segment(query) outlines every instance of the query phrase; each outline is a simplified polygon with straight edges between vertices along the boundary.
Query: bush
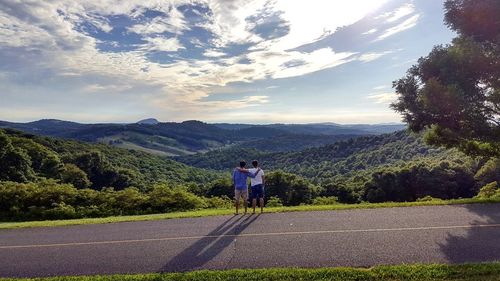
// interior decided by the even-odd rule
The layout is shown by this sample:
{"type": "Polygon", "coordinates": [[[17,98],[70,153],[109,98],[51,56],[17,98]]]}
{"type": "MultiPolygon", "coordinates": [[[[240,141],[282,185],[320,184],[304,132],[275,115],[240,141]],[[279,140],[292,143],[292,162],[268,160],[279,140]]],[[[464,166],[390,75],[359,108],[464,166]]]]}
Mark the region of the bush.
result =
{"type": "Polygon", "coordinates": [[[416,202],[424,202],[437,201],[441,201],[442,199],[432,197],[432,196],[427,195],[427,196],[420,198],[417,199],[416,202]]]}
{"type": "Polygon", "coordinates": [[[211,197],[216,196],[226,196],[230,198],[234,196],[234,186],[231,179],[227,178],[222,178],[211,182],[208,187],[207,196],[211,197]]]}
{"type": "Polygon", "coordinates": [[[91,186],[91,183],[86,173],[74,164],[65,164],[62,172],[61,173],[62,182],[71,184],[77,188],[82,189],[87,188],[91,186]]]}
{"type": "Polygon", "coordinates": [[[113,188],[105,188],[101,191],[89,189],[77,189],[70,184],[61,184],[54,180],[42,180],[34,183],[0,182],[0,219],[5,220],[50,219],[63,219],[87,217],[99,217],[117,215],[147,214],[147,213],[191,210],[212,207],[222,208],[232,206],[231,201],[228,197],[216,198],[201,198],[189,192],[183,187],[172,188],[164,184],[155,186],[150,193],[142,193],[136,188],[130,187],[116,192],[113,188]]]}
{"type": "Polygon", "coordinates": [[[148,194],[150,198],[150,203],[153,211],[162,212],[193,210],[197,209],[206,208],[207,206],[206,202],[201,198],[187,191],[186,189],[181,187],[173,189],[165,184],[159,184],[154,187],[152,191],[148,194]]]}
{"type": "Polygon", "coordinates": [[[312,202],[312,199],[316,197],[320,192],[319,188],[300,176],[279,171],[275,172],[272,172],[266,175],[266,187],[265,189],[266,197],[270,197],[275,196],[279,198],[283,204],[287,206],[294,205],[299,205],[302,203],[308,204],[312,202]]]}
{"type": "Polygon", "coordinates": [[[495,181],[496,182],[492,182],[486,185],[481,188],[478,194],[475,198],[488,199],[500,199],[500,187],[499,183],[495,181]]]}
{"type": "Polygon", "coordinates": [[[207,208],[229,208],[233,207],[234,203],[234,200],[224,195],[220,197],[213,197],[205,198],[205,203],[206,201],[207,208]]]}
{"type": "Polygon", "coordinates": [[[401,168],[386,169],[379,171],[373,173],[371,179],[364,186],[364,194],[363,199],[370,202],[383,202],[390,201],[397,202],[414,201],[418,198],[429,196],[442,199],[462,198],[471,197],[477,192],[473,174],[466,168],[461,166],[453,165],[447,162],[442,162],[436,165],[428,165],[420,164],[409,167],[401,168]]]}
{"type": "Polygon", "coordinates": [[[329,197],[318,197],[313,199],[312,204],[313,205],[331,205],[338,204],[338,198],[333,196],[329,197]]]}
{"type": "Polygon", "coordinates": [[[274,196],[272,196],[267,200],[266,207],[282,207],[283,205],[281,201],[278,197],[274,196]]]}

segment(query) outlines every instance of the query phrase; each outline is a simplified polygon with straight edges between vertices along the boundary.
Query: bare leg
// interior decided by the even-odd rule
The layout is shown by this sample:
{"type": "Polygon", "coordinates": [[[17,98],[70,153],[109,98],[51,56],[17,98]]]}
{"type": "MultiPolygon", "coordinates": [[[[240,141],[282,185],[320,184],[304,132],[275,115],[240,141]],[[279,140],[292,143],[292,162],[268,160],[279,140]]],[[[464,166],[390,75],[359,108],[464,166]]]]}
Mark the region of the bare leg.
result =
{"type": "Polygon", "coordinates": [[[239,214],[239,200],[235,200],[235,206],[236,210],[235,214],[239,214]]]}
{"type": "Polygon", "coordinates": [[[245,210],[244,212],[246,215],[247,211],[247,206],[248,204],[246,198],[244,201],[244,208],[245,210]]]}
{"type": "Polygon", "coordinates": [[[253,199],[252,200],[253,213],[255,213],[256,203],[256,199],[255,198],[253,199]]]}
{"type": "Polygon", "coordinates": [[[264,203],[264,199],[262,198],[260,198],[259,201],[260,206],[261,210],[261,214],[263,211],[264,203]]]}

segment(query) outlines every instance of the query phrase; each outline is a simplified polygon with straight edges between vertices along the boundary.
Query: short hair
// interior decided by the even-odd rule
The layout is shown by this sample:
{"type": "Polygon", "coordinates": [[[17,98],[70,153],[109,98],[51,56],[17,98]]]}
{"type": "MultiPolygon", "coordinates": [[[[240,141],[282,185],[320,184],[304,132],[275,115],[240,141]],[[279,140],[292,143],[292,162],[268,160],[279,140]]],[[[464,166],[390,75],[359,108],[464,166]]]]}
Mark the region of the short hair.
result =
{"type": "Polygon", "coordinates": [[[242,168],[246,166],[246,162],[244,161],[240,161],[240,167],[242,168]]]}
{"type": "Polygon", "coordinates": [[[257,160],[253,160],[252,163],[253,166],[256,167],[258,166],[258,161],[257,160]]]}

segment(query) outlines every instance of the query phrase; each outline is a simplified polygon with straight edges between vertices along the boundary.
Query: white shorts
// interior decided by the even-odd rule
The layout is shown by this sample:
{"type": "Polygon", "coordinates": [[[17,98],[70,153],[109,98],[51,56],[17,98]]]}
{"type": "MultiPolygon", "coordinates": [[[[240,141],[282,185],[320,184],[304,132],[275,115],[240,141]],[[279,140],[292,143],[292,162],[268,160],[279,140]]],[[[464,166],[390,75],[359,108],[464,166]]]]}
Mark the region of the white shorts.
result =
{"type": "Polygon", "coordinates": [[[239,201],[241,197],[244,201],[247,200],[248,196],[248,189],[241,190],[239,189],[235,189],[235,200],[238,201],[239,201]]]}

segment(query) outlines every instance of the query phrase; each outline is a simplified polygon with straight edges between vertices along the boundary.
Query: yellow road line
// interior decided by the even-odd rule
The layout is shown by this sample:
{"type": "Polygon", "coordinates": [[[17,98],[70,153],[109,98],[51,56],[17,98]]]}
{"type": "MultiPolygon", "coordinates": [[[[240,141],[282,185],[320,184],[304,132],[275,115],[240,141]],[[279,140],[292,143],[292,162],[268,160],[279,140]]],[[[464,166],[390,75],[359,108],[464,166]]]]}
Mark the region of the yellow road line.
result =
{"type": "Polygon", "coordinates": [[[230,237],[245,237],[268,236],[300,235],[325,234],[357,233],[382,232],[407,231],[430,230],[462,229],[495,227],[500,227],[500,224],[480,224],[476,225],[467,225],[445,226],[416,227],[402,228],[392,228],[370,229],[337,230],[300,231],[296,232],[281,232],[259,233],[227,234],[198,236],[172,237],[156,238],[121,240],[98,241],[86,242],[58,243],[54,244],[24,245],[20,245],[0,246],[0,249],[40,248],[49,247],[79,246],[84,245],[118,244],[163,241],[186,240],[208,239],[212,239],[230,237]]]}

